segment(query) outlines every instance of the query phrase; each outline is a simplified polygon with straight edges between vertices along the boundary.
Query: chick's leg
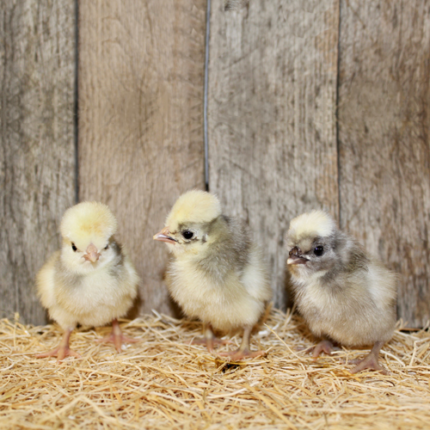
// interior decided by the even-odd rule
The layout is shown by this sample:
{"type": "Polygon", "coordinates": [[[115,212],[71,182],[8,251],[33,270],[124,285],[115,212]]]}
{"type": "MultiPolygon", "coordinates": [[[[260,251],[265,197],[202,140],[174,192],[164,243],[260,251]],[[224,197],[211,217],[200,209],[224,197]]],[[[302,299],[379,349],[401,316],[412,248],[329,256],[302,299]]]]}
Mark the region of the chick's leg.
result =
{"type": "Polygon", "coordinates": [[[363,360],[357,362],[357,366],[352,369],[350,373],[357,373],[365,369],[370,369],[379,371],[384,374],[388,374],[388,371],[384,367],[379,364],[378,360],[379,352],[383,345],[383,342],[376,342],[371,351],[363,360]]]}
{"type": "Polygon", "coordinates": [[[123,334],[120,327],[117,319],[112,320],[112,330],[111,334],[101,339],[97,340],[97,342],[104,343],[114,343],[117,352],[121,352],[123,344],[128,343],[136,343],[140,341],[137,339],[131,338],[123,334]]]}
{"type": "Polygon", "coordinates": [[[37,354],[35,358],[42,358],[54,356],[57,356],[58,361],[62,360],[68,356],[73,356],[78,358],[82,357],[79,354],[69,348],[69,342],[70,336],[73,330],[68,328],[64,333],[64,334],[60,343],[56,348],[50,351],[43,353],[37,354]]]}
{"type": "Polygon", "coordinates": [[[219,354],[219,356],[223,356],[228,357],[233,361],[239,361],[245,358],[252,358],[266,355],[266,352],[261,350],[259,351],[251,351],[249,346],[250,342],[250,337],[252,329],[252,326],[244,326],[244,332],[242,342],[238,350],[230,352],[224,352],[219,354]]]}
{"type": "Polygon", "coordinates": [[[222,345],[232,343],[228,340],[220,339],[215,336],[211,324],[205,323],[204,322],[203,327],[204,338],[197,338],[192,340],[190,344],[202,345],[206,345],[207,349],[211,354],[213,352],[216,345],[222,345]]]}

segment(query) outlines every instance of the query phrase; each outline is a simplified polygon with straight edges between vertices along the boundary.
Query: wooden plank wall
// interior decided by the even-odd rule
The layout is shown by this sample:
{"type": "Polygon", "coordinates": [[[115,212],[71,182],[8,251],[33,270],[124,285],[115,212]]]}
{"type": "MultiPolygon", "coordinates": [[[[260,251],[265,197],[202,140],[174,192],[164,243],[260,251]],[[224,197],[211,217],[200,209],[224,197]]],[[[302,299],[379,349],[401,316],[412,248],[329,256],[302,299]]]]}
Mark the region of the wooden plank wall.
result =
{"type": "Polygon", "coordinates": [[[202,0],[97,0],[80,2],[79,20],[79,195],[81,200],[97,200],[108,204],[116,214],[119,224],[118,238],[128,249],[142,279],[140,291],[140,311],[149,313],[153,309],[168,313],[172,311],[166,288],[162,281],[167,257],[166,247],[153,241],[152,236],[164,226],[165,218],[179,195],[190,188],[204,188],[203,99],[205,29],[206,2],[202,0]]]}
{"type": "Polygon", "coordinates": [[[0,317],[13,317],[13,312],[19,312],[22,321],[36,324],[45,322],[45,314],[36,297],[34,289],[34,276],[48,255],[59,247],[58,224],[63,213],[75,200],[74,110],[75,64],[75,0],[52,0],[40,2],[31,0],[9,0],[0,2],[0,29],[1,57],[0,78],[1,82],[0,101],[0,176],[1,188],[0,211],[0,317]]]}
{"type": "MultiPolygon", "coordinates": [[[[430,212],[429,76],[430,72],[430,1],[312,0],[303,1],[211,0],[208,103],[209,188],[220,196],[226,213],[248,219],[255,238],[262,244],[270,266],[276,307],[287,307],[285,234],[291,218],[306,210],[323,207],[370,250],[400,273],[398,312],[411,326],[423,326],[430,318],[429,244],[430,212]]],[[[32,289],[34,276],[48,254],[59,246],[57,227],[65,208],[73,204],[76,191],[80,200],[95,199],[107,203],[119,218],[119,238],[126,246],[142,278],[138,311],[174,312],[162,279],[167,257],[166,248],[151,241],[180,192],[193,188],[204,188],[203,96],[206,17],[207,0],[59,0],[12,0],[0,4],[0,32],[2,36],[1,146],[0,173],[4,190],[0,204],[0,216],[4,228],[0,230],[0,315],[9,317],[18,310],[26,322],[41,323],[45,317],[32,289]],[[75,7],[79,3],[79,70],[75,56],[75,7]],[[75,101],[79,106],[79,128],[75,129],[75,101]],[[73,98],[76,75],[78,79],[78,99],[73,98]],[[79,155],[79,174],[75,175],[75,155],[79,155]],[[77,153],[73,142],[78,137],[77,153]]]]}

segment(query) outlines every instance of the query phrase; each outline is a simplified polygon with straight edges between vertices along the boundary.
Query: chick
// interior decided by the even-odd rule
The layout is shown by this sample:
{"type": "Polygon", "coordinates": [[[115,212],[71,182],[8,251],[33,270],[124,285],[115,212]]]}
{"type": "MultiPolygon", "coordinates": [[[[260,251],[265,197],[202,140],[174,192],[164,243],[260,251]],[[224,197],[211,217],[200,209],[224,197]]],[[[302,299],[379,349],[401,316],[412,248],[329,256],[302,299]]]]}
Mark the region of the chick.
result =
{"type": "Polygon", "coordinates": [[[139,278],[130,260],[113,237],[117,227],[116,219],[107,206],[96,202],[82,202],[68,209],[63,216],[60,227],[62,239],[62,248],[51,256],[39,272],[36,281],[39,298],[53,320],[57,321],[64,331],[64,335],[58,347],[51,351],[37,355],[41,357],[57,356],[59,361],[68,356],[80,356],[69,348],[69,339],[71,333],[78,323],[87,326],[102,326],[112,321],[113,328],[111,335],[101,341],[113,343],[119,353],[123,342],[136,342],[122,334],[117,319],[125,315],[130,308],[137,294],[137,286],[139,278]]]}
{"type": "Polygon", "coordinates": [[[240,348],[236,351],[219,355],[230,356],[232,360],[239,360],[243,358],[264,355],[264,351],[250,351],[249,341],[252,329],[258,321],[271,297],[271,291],[265,267],[259,250],[251,241],[249,231],[244,223],[238,220],[222,215],[220,202],[216,196],[206,192],[193,190],[186,193],[179,197],[167,218],[165,228],[153,236],[155,240],[166,242],[174,257],[167,274],[167,282],[171,295],[179,304],[187,316],[199,318],[203,323],[204,339],[200,343],[205,343],[209,351],[213,352],[214,344],[227,343],[215,338],[213,330],[231,332],[237,329],[243,329],[243,338],[240,348]]]}
{"type": "Polygon", "coordinates": [[[351,372],[355,373],[367,368],[387,372],[378,362],[378,356],[382,345],[392,337],[396,319],[395,305],[396,301],[396,275],[377,260],[368,256],[355,241],[337,229],[334,220],[322,211],[314,211],[299,216],[291,221],[288,236],[289,257],[287,263],[292,276],[293,286],[295,290],[298,309],[304,317],[314,335],[324,340],[315,347],[313,354],[315,359],[323,352],[330,354],[333,347],[331,340],[346,346],[357,346],[374,345],[371,351],[351,372]]]}

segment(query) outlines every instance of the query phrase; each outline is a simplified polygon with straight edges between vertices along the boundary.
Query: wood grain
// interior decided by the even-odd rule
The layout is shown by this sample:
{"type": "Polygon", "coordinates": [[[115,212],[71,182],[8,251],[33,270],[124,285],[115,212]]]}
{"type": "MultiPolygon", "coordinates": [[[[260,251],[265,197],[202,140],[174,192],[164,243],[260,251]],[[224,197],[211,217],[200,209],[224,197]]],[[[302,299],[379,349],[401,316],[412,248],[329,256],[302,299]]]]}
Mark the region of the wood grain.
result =
{"type": "Polygon", "coordinates": [[[430,212],[430,146],[429,142],[430,96],[430,1],[410,2],[406,0],[374,2],[370,1],[342,0],[341,7],[340,77],[339,88],[339,122],[341,223],[357,237],[372,252],[400,273],[398,313],[409,325],[418,327],[430,320],[430,250],[429,246],[430,212]]]}
{"type": "Polygon", "coordinates": [[[167,257],[166,246],[153,241],[152,236],[162,228],[166,217],[177,197],[188,189],[204,187],[203,102],[205,15],[207,3],[203,0],[128,0],[107,0],[80,2],[79,63],[79,174],[80,200],[97,200],[108,204],[116,215],[119,223],[118,239],[125,245],[142,279],[140,291],[142,313],[154,310],[171,313],[167,290],[162,281],[167,257]]]}
{"type": "Polygon", "coordinates": [[[284,241],[290,220],[304,211],[323,207],[337,217],[338,207],[336,130],[335,118],[339,5],[337,0],[292,1],[274,0],[269,2],[213,0],[212,4],[210,46],[209,103],[209,178],[210,190],[216,192],[222,200],[226,214],[238,215],[248,220],[255,239],[262,244],[270,267],[276,307],[285,308],[287,300],[285,281],[287,251],[284,241]]]}
{"type": "Polygon", "coordinates": [[[0,94],[0,133],[1,145],[0,168],[1,191],[0,208],[0,295],[0,317],[13,317],[13,313],[18,312],[26,323],[41,324],[45,322],[45,313],[35,296],[34,277],[48,255],[58,248],[60,242],[58,230],[59,222],[65,209],[74,203],[75,192],[74,121],[75,20],[74,0],[49,1],[25,0],[0,2],[0,25],[1,61],[0,76],[2,87],[0,94]]]}

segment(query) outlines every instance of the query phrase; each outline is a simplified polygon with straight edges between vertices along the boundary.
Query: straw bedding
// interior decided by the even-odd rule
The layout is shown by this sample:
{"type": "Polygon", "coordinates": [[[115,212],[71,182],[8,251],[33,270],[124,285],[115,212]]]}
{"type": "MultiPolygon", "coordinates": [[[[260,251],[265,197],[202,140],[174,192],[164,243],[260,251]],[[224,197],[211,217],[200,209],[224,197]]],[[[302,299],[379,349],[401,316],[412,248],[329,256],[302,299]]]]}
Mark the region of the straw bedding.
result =
{"type": "MultiPolygon", "coordinates": [[[[351,359],[364,356],[366,351],[342,350],[329,357],[324,356],[313,362],[306,349],[313,344],[301,317],[274,310],[258,334],[253,335],[252,349],[259,347],[268,350],[268,356],[241,363],[228,363],[211,355],[203,347],[186,344],[194,337],[200,335],[200,324],[156,314],[121,323],[126,335],[142,339],[141,343],[129,345],[118,355],[112,345],[98,344],[95,340],[108,333],[111,328],[79,329],[71,337],[71,347],[82,355],[82,359],[68,358],[58,365],[55,358],[35,359],[33,354],[55,347],[62,333],[56,325],[34,327],[4,320],[0,321],[0,428],[5,429],[231,429],[248,428],[275,429],[401,429],[430,429],[430,335],[428,331],[410,332],[396,331],[394,338],[382,349],[381,362],[391,373],[386,376],[371,371],[353,375],[349,373],[351,359]]],[[[235,344],[241,339],[234,337],[235,344]]]]}

